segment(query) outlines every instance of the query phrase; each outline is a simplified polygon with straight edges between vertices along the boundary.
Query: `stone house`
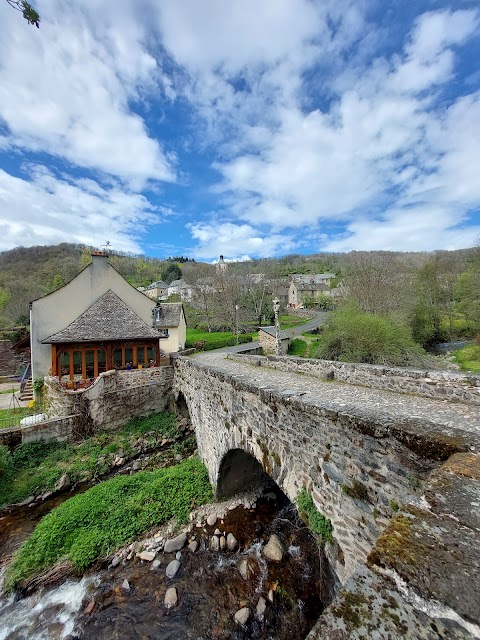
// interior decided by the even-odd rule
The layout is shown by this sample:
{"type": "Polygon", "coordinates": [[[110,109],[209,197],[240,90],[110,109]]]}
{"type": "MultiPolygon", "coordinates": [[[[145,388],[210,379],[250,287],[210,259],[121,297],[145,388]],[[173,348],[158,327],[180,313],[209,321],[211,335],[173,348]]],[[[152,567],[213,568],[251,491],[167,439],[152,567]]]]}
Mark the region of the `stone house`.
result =
{"type": "MultiPolygon", "coordinates": [[[[275,326],[263,326],[259,327],[258,336],[258,341],[264,355],[275,354],[276,341],[275,334],[275,326]]],[[[292,331],[284,330],[280,330],[279,335],[281,346],[281,355],[287,355],[289,345],[293,335],[292,331]]]]}
{"type": "Polygon", "coordinates": [[[307,301],[312,301],[325,295],[330,297],[331,293],[330,284],[331,279],[335,277],[335,274],[319,274],[313,275],[293,274],[292,279],[290,283],[288,295],[288,306],[293,309],[298,308],[303,308],[307,301]]]}
{"type": "Polygon", "coordinates": [[[182,303],[162,303],[156,306],[154,313],[154,326],[160,334],[160,347],[162,352],[169,353],[180,351],[185,348],[186,336],[186,322],[184,310],[182,303]]]}
{"type": "Polygon", "coordinates": [[[186,283],[184,279],[180,279],[172,281],[168,287],[167,292],[168,296],[175,295],[179,295],[182,301],[190,301],[192,298],[192,294],[193,288],[186,283]]]}
{"type": "Polygon", "coordinates": [[[166,298],[168,294],[168,285],[162,281],[157,281],[152,283],[146,287],[142,287],[138,288],[143,294],[152,299],[155,300],[166,298]]]}
{"type": "MultiPolygon", "coordinates": [[[[35,380],[49,374],[59,377],[60,381],[74,383],[88,383],[97,378],[100,373],[115,368],[140,368],[152,362],[158,366],[160,359],[160,340],[162,335],[153,325],[156,303],[132,286],[109,264],[107,253],[95,252],[92,256],[92,262],[67,284],[39,299],[32,302],[30,311],[32,376],[35,380]]],[[[179,350],[177,341],[166,343],[174,351],[179,350]]]]}

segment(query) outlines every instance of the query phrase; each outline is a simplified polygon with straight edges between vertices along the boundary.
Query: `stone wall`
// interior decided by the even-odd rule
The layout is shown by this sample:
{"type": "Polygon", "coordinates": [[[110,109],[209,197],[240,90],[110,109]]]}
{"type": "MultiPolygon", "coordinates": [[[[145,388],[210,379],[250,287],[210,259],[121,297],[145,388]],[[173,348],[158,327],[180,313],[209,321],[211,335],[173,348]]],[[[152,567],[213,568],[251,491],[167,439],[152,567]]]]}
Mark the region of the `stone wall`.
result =
{"type": "Polygon", "coordinates": [[[14,375],[17,373],[21,363],[25,360],[25,358],[15,353],[11,349],[13,343],[9,340],[0,340],[0,376],[14,375]]]}
{"type": "MultiPolygon", "coordinates": [[[[269,354],[274,354],[276,349],[276,340],[274,335],[271,335],[265,331],[259,330],[258,338],[259,344],[262,350],[262,353],[269,354]]],[[[290,341],[290,338],[281,337],[280,340],[281,350],[282,354],[287,354],[290,341]]]]}
{"type": "Polygon", "coordinates": [[[170,393],[174,369],[170,366],[129,371],[109,371],[101,374],[92,386],[86,389],[75,391],[66,390],[59,383],[57,378],[45,378],[45,394],[46,404],[45,411],[49,417],[59,417],[82,413],[88,415],[95,429],[112,429],[124,424],[133,417],[147,415],[165,410],[170,405],[170,393]]]}
{"type": "Polygon", "coordinates": [[[480,375],[448,371],[432,371],[383,366],[291,357],[236,355],[232,353],[229,357],[243,362],[247,361],[258,366],[263,366],[278,369],[286,372],[301,373],[327,380],[334,380],[351,384],[403,393],[407,393],[440,400],[458,401],[471,404],[480,405],[480,375]]]}
{"type": "Polygon", "coordinates": [[[183,394],[195,429],[200,455],[208,468],[212,484],[217,487],[222,461],[230,450],[240,449],[254,456],[290,499],[294,500],[304,486],[309,490],[319,511],[332,520],[336,542],[328,551],[333,568],[342,582],[350,576],[358,565],[365,562],[379,535],[398,506],[416,499],[427,474],[460,446],[458,441],[441,440],[436,442],[422,424],[385,424],[370,412],[368,418],[340,413],[321,406],[321,400],[314,404],[301,398],[282,394],[250,384],[245,378],[233,378],[221,371],[186,358],[175,358],[174,394],[183,394]]]}
{"type": "Polygon", "coordinates": [[[16,446],[22,443],[57,440],[64,441],[69,439],[79,416],[74,415],[59,418],[55,418],[27,426],[18,426],[0,430],[0,443],[5,445],[12,449],[16,446]]]}

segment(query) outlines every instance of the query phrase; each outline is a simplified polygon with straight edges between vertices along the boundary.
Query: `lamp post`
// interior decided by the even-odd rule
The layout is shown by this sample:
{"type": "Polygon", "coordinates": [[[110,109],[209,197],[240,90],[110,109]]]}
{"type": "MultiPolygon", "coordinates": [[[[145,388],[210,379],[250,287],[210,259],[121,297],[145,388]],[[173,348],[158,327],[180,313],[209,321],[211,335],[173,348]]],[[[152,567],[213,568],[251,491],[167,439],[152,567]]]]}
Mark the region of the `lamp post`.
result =
{"type": "Polygon", "coordinates": [[[277,356],[281,355],[281,347],[279,327],[279,317],[280,302],[278,298],[274,298],[273,301],[273,305],[275,320],[275,355],[277,356]]]}
{"type": "Polygon", "coordinates": [[[237,303],[235,306],[235,317],[236,337],[236,345],[240,344],[239,343],[238,321],[238,316],[239,306],[237,303]]]}

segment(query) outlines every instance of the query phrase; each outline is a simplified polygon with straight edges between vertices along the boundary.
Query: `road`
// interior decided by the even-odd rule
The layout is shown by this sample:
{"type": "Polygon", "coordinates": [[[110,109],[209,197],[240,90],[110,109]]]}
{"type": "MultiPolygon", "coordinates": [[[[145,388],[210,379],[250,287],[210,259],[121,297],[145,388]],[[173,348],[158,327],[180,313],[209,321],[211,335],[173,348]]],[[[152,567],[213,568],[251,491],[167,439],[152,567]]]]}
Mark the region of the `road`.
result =
{"type": "MultiPolygon", "coordinates": [[[[313,318],[306,323],[299,325],[287,330],[296,335],[300,335],[302,332],[312,330],[324,324],[327,320],[329,316],[329,312],[316,312],[313,318]]],[[[214,350],[211,351],[217,353],[222,352],[239,353],[260,347],[258,341],[254,341],[230,347],[226,347],[214,350]]],[[[211,352],[204,352],[207,354],[211,352]]]]}

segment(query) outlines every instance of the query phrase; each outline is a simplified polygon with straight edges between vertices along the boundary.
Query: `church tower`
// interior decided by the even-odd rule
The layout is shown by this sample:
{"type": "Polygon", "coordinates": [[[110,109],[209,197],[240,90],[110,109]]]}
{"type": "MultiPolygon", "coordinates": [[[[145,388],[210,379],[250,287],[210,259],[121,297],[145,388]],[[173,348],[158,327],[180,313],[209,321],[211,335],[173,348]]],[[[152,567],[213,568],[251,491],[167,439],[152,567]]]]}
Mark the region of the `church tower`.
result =
{"type": "Polygon", "coordinates": [[[228,265],[227,264],[224,260],[224,259],[223,255],[220,255],[219,260],[216,265],[217,274],[218,273],[225,273],[227,270],[228,265]]]}

